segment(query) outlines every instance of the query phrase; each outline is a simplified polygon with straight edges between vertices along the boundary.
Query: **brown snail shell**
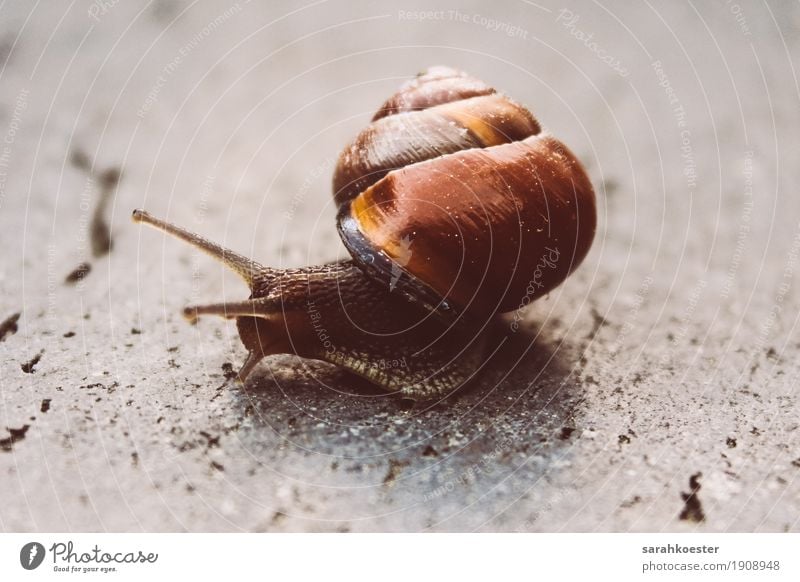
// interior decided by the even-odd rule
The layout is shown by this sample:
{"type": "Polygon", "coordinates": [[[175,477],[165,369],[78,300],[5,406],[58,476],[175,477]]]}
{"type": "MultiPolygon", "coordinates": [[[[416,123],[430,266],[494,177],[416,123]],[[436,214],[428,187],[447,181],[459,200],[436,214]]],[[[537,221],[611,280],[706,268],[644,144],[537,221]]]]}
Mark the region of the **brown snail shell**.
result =
{"type": "Polygon", "coordinates": [[[542,130],[531,112],[477,80],[440,66],[404,86],[380,108],[370,125],[341,153],[334,177],[334,196],[339,207],[338,226],[341,238],[353,257],[367,273],[438,313],[469,311],[479,317],[513,310],[558,286],[587,255],[596,229],[595,195],[589,180],[577,158],[560,142],[542,130]],[[544,256],[551,264],[532,285],[533,272],[544,256]]]}

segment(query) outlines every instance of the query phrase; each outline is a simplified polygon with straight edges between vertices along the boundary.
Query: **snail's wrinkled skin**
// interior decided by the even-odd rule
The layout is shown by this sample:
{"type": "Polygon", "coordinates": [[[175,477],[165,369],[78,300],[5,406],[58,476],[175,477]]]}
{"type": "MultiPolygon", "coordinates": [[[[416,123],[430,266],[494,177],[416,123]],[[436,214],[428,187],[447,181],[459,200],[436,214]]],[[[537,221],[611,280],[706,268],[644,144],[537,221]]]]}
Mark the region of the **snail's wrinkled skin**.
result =
{"type": "Polygon", "coordinates": [[[468,382],[483,360],[486,334],[480,325],[463,319],[444,321],[396,293],[372,281],[351,260],[321,266],[283,271],[260,280],[256,278],[254,296],[271,298],[280,315],[275,319],[238,317],[237,324],[243,343],[255,355],[269,344],[269,338],[281,337],[279,353],[294,353],[302,357],[327,361],[365,378],[389,391],[414,400],[425,400],[438,397],[468,382]]]}
{"type": "Polygon", "coordinates": [[[342,150],[333,179],[338,231],[353,260],[284,271],[266,267],[142,211],[134,211],[134,220],[155,226],[208,252],[241,275],[252,290],[249,300],[187,307],[184,314],[192,320],[206,313],[235,319],[249,356],[238,376],[244,380],[263,357],[284,353],[331,362],[387,390],[415,400],[437,399],[457,390],[477,374],[486,358],[488,328],[497,314],[519,310],[557,286],[585,259],[596,229],[595,197],[590,181],[575,155],[542,128],[531,112],[480,81],[452,69],[437,66],[408,82],[381,106],[370,125],[342,150]]]}

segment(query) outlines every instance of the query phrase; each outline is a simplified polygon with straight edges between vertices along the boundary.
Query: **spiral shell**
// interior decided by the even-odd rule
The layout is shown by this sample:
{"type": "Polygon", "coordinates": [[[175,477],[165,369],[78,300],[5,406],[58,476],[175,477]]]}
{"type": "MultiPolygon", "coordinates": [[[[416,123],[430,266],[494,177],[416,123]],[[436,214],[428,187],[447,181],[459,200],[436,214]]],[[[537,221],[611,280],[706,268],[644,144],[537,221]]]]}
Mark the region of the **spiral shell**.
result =
{"type": "Polygon", "coordinates": [[[340,236],[356,262],[370,276],[440,315],[467,312],[481,317],[517,309],[545,294],[561,283],[587,255],[596,229],[595,194],[580,161],[560,142],[543,130],[530,111],[478,80],[448,68],[436,66],[405,85],[382,105],[371,122],[341,153],[334,177],[334,197],[339,209],[337,222],[340,236]]]}

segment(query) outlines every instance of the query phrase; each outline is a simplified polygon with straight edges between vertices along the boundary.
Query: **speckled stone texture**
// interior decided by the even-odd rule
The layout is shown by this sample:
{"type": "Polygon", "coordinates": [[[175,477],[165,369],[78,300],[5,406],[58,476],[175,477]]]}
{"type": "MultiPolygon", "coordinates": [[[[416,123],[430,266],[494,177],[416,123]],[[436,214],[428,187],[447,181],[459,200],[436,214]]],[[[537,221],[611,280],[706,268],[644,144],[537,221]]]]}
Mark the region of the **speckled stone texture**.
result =
{"type": "Polygon", "coordinates": [[[800,201],[798,53],[800,14],[797,3],[663,3],[439,2],[436,14],[420,15],[429,3],[320,2],[306,6],[287,2],[81,2],[73,3],[4,3],[0,9],[0,350],[0,530],[16,531],[800,531],[800,407],[798,400],[800,201]],[[295,266],[337,259],[345,255],[335,231],[329,179],[339,150],[400,82],[433,63],[466,69],[526,105],[585,162],[597,191],[600,225],[591,255],[567,283],[526,310],[519,332],[500,325],[500,346],[473,385],[430,407],[410,408],[327,365],[284,356],[269,358],[244,387],[227,378],[244,357],[233,323],[209,318],[188,326],[179,313],[187,302],[245,298],[246,287],[205,255],[130,222],[131,209],[141,206],[273,266],[295,266]]]}

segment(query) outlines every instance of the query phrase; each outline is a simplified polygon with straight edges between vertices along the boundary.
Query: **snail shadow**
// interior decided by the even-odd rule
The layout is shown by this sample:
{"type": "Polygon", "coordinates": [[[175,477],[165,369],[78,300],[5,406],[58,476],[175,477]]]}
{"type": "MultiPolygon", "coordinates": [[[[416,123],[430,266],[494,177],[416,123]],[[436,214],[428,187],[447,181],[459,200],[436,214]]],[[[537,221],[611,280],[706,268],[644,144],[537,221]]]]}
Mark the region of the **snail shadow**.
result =
{"type": "Polygon", "coordinates": [[[444,404],[461,402],[462,406],[488,406],[500,409],[519,408],[527,413],[536,410],[552,409],[568,405],[577,397],[574,375],[577,356],[571,346],[544,335],[537,329],[521,329],[513,331],[507,321],[500,320],[495,322],[490,334],[490,353],[479,375],[460,393],[453,394],[444,404]]]}

